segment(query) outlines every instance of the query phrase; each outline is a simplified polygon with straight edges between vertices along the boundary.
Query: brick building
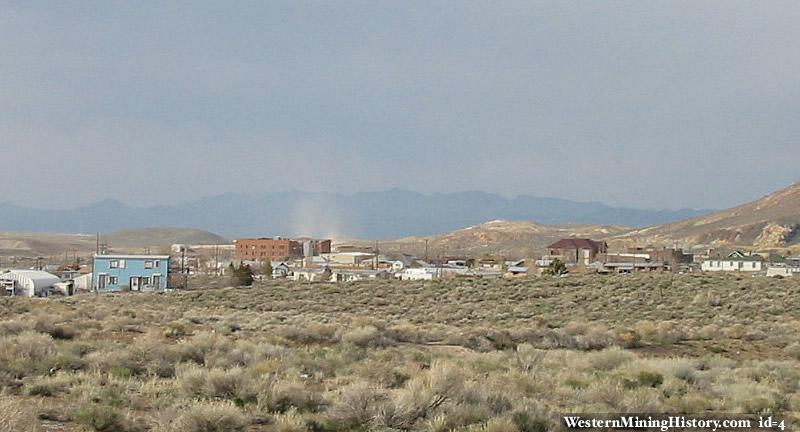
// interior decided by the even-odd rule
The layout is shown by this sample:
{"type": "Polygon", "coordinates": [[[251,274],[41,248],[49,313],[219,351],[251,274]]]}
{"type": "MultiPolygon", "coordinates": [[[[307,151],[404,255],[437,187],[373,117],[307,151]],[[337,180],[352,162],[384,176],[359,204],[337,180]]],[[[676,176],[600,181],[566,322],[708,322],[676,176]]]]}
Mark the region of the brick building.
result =
{"type": "Polygon", "coordinates": [[[597,256],[607,252],[607,246],[606,242],[579,238],[566,238],[548,246],[548,254],[552,257],[558,258],[563,262],[567,264],[578,265],[588,265],[596,260],[597,256]]]}
{"type": "Polygon", "coordinates": [[[235,243],[235,253],[237,259],[246,260],[283,260],[291,258],[297,258],[305,256],[316,256],[325,253],[330,253],[331,249],[331,240],[321,240],[304,238],[295,240],[279,237],[269,238],[239,239],[235,243]]]}

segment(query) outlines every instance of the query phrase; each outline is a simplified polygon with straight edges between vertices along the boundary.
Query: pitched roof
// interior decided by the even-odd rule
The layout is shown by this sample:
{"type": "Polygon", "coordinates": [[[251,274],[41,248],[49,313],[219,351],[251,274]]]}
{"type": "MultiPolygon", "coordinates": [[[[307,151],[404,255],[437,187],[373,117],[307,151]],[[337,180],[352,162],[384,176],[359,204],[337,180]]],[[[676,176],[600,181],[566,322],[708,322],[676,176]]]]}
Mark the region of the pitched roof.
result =
{"type": "Polygon", "coordinates": [[[603,243],[589,239],[581,238],[565,238],[567,239],[562,239],[555,243],[552,244],[547,248],[552,249],[599,249],[603,243]]]}
{"type": "Polygon", "coordinates": [[[740,251],[734,251],[727,256],[724,260],[733,261],[763,261],[763,257],[754,254],[752,255],[746,254],[740,251]]]}

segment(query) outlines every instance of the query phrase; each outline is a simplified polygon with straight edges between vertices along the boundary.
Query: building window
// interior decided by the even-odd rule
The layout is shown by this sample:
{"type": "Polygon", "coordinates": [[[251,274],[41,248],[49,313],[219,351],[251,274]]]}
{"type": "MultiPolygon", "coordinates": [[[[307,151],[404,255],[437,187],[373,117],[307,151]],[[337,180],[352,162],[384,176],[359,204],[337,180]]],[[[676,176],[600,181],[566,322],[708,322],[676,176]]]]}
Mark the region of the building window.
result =
{"type": "Polygon", "coordinates": [[[111,260],[109,266],[111,268],[119,268],[119,261],[117,260],[111,260]]]}
{"type": "Polygon", "coordinates": [[[147,269],[152,269],[154,266],[154,262],[151,260],[148,260],[144,261],[144,268],[147,269]]]}
{"type": "Polygon", "coordinates": [[[158,260],[154,261],[156,269],[157,268],[161,267],[160,266],[160,262],[161,261],[158,260]]]}
{"type": "Polygon", "coordinates": [[[110,276],[109,279],[109,284],[114,285],[118,283],[118,277],[116,276],[110,276]]]}
{"type": "Polygon", "coordinates": [[[149,285],[150,283],[150,277],[142,277],[141,280],[142,285],[149,285]]]}

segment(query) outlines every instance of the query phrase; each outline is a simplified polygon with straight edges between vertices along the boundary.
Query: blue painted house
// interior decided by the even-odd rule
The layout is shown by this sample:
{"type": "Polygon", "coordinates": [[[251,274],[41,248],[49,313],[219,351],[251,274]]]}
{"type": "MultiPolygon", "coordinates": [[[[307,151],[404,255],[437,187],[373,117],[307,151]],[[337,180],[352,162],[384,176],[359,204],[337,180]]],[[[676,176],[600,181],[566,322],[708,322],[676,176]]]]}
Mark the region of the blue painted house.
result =
{"type": "Polygon", "coordinates": [[[169,267],[170,256],[166,255],[94,255],[92,281],[92,288],[97,291],[121,291],[125,290],[138,291],[164,289],[168,287],[169,267]]]}

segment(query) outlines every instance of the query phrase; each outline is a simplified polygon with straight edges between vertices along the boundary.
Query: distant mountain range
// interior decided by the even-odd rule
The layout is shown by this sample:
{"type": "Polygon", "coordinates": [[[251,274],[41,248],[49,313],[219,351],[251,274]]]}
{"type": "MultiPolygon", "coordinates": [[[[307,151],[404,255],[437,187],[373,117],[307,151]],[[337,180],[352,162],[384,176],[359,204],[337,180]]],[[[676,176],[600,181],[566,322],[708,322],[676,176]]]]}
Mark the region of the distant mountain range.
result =
{"type": "Polygon", "coordinates": [[[509,199],[501,195],[482,192],[464,192],[427,194],[396,189],[380,192],[363,192],[350,195],[336,193],[282,192],[259,195],[229,194],[205,198],[172,206],[131,207],[114,200],[106,200],[88,206],[64,210],[26,208],[9,203],[0,203],[0,231],[86,233],[105,232],[144,227],[184,227],[201,228],[232,238],[243,236],[306,235],[350,238],[383,239],[436,234],[496,219],[528,220],[544,224],[573,224],[621,225],[640,227],[675,221],[707,213],[703,210],[648,210],[614,207],[595,202],[579,202],[555,198],[540,198],[524,195],[509,199]]]}
{"type": "MultiPolygon", "coordinates": [[[[586,237],[605,240],[615,249],[636,245],[678,246],[699,249],[718,247],[723,248],[772,249],[800,251],[800,182],[755,201],[730,209],[698,215],[699,211],[653,211],[615,208],[596,203],[582,203],[559,199],[524,197],[509,199],[496,195],[477,192],[427,195],[399,190],[349,195],[294,192],[267,195],[256,198],[239,195],[227,195],[170,207],[132,208],[111,200],[72,210],[48,210],[26,209],[6,204],[0,205],[0,231],[57,232],[100,231],[103,241],[117,248],[166,247],[173,243],[202,244],[228,243],[221,236],[197,229],[167,228],[125,229],[129,227],[166,226],[197,226],[223,233],[230,239],[240,236],[273,235],[307,235],[329,236],[339,240],[363,238],[355,243],[371,247],[371,239],[381,239],[381,251],[411,253],[422,257],[428,247],[430,254],[491,254],[513,257],[537,256],[549,243],[564,237],[586,237]],[[623,226],[650,225],[631,228],[623,226]]],[[[0,255],[50,255],[73,251],[87,253],[94,250],[95,235],[18,233],[0,233],[0,255]]]]}
{"type": "Polygon", "coordinates": [[[386,239],[442,233],[496,219],[526,220],[544,224],[584,224],[641,227],[667,223],[706,214],[710,210],[649,210],[615,207],[595,202],[579,202],[555,198],[542,198],[523,195],[510,199],[497,194],[481,192],[468,192],[425,194],[397,189],[385,191],[350,194],[301,192],[297,191],[273,193],[256,196],[229,194],[207,198],[172,206],[131,207],[114,200],[107,200],[83,207],[62,210],[26,208],[7,203],[0,204],[0,231],[85,233],[104,232],[143,227],[194,227],[209,230],[231,238],[242,236],[307,235],[343,238],[386,239]]]}

